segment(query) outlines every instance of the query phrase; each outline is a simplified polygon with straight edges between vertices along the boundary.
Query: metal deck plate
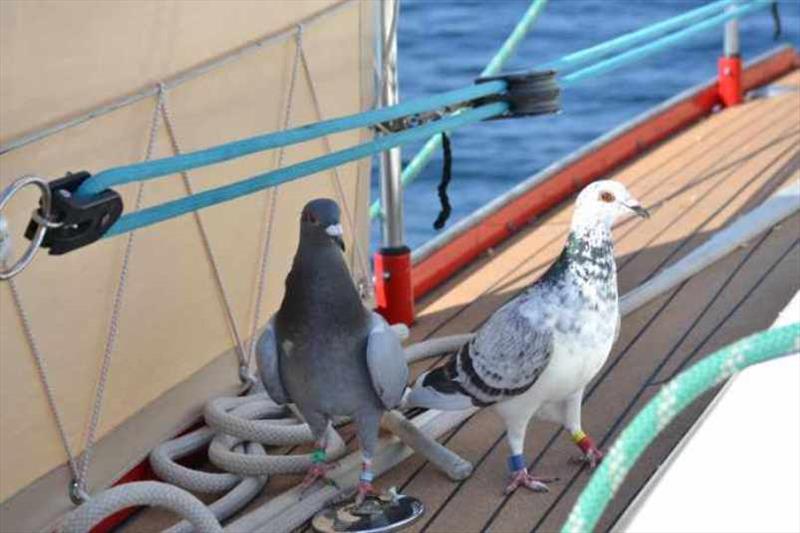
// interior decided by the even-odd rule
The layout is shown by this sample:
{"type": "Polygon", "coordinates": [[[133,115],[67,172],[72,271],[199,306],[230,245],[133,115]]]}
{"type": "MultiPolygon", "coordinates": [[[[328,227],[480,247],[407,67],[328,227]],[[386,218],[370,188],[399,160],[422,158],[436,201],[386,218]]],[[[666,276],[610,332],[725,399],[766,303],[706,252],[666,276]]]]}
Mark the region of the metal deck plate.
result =
{"type": "Polygon", "coordinates": [[[352,501],[320,511],[312,520],[312,528],[319,533],[349,532],[354,533],[386,533],[400,530],[413,524],[424,514],[425,508],[421,501],[410,496],[388,494],[377,497],[369,497],[362,505],[358,506],[352,501]]]}

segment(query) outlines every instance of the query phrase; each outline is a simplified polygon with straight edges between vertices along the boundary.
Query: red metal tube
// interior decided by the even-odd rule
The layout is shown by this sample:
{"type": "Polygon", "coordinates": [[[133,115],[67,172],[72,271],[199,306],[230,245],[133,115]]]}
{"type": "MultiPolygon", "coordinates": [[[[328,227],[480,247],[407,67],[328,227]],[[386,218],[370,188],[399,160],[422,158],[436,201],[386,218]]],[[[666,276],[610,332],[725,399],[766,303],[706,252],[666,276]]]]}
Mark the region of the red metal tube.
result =
{"type": "Polygon", "coordinates": [[[741,57],[737,56],[721,57],[718,62],[718,89],[721,101],[727,107],[740,104],[743,100],[742,67],[741,57]]]}
{"type": "Polygon", "coordinates": [[[403,323],[410,326],[414,320],[414,297],[412,279],[411,253],[409,248],[404,246],[396,248],[384,248],[376,253],[374,262],[377,310],[390,324],[403,323]]]}

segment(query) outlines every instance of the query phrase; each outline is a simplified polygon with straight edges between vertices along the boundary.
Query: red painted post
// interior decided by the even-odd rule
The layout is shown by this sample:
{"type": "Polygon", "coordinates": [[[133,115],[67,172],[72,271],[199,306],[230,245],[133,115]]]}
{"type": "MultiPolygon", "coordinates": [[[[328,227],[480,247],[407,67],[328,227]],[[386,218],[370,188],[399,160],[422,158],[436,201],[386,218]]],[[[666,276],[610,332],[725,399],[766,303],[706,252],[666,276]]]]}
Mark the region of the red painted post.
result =
{"type": "Polygon", "coordinates": [[[743,100],[742,81],[742,64],[741,59],[738,55],[729,57],[721,57],[718,62],[718,86],[720,97],[724,105],[728,107],[740,104],[743,100]]]}
{"type": "Polygon", "coordinates": [[[375,285],[377,310],[390,324],[403,323],[409,326],[414,322],[414,299],[412,277],[411,252],[407,246],[393,248],[383,248],[375,254],[375,285]]]}
{"type": "MultiPolygon", "coordinates": [[[[740,104],[743,100],[742,79],[742,65],[740,51],[738,19],[734,18],[726,22],[724,30],[724,52],[718,63],[718,90],[720,98],[724,106],[728,107],[740,104]]],[[[737,6],[737,0],[735,0],[728,6],[727,10],[735,10],[737,6]]]]}

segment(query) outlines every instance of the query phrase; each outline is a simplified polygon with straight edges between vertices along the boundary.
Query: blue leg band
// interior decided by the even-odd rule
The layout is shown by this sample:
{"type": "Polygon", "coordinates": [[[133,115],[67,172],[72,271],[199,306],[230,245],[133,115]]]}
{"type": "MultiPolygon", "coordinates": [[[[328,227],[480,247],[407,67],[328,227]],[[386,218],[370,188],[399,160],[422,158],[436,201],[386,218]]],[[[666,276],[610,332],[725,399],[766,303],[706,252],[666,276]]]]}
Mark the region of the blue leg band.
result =
{"type": "Polygon", "coordinates": [[[518,454],[514,455],[508,457],[508,466],[511,471],[514,472],[524,469],[526,466],[524,458],[522,454],[518,454]]]}
{"type": "Polygon", "coordinates": [[[374,475],[372,471],[366,471],[366,470],[361,473],[360,477],[360,481],[367,483],[371,483],[374,479],[374,475]]]}

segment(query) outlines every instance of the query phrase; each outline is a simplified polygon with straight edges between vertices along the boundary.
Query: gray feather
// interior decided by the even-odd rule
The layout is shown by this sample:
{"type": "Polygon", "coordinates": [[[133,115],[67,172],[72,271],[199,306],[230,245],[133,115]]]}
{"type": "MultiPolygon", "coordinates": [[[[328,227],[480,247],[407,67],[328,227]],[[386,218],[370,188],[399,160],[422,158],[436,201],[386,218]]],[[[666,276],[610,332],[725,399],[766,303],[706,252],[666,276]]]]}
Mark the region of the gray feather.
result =
{"type": "Polygon", "coordinates": [[[262,333],[257,342],[256,349],[257,365],[263,383],[268,394],[272,400],[279,404],[285,404],[291,401],[282,383],[280,371],[278,350],[276,340],[273,319],[271,319],[262,333]]]}
{"type": "Polygon", "coordinates": [[[416,381],[412,389],[408,391],[403,400],[403,407],[422,407],[443,410],[459,410],[471,408],[475,405],[473,398],[455,386],[443,386],[435,381],[437,377],[446,380],[442,367],[421,374],[416,381]]]}
{"type": "MultiPolygon", "coordinates": [[[[532,386],[546,366],[552,353],[553,345],[553,333],[551,328],[533,324],[520,313],[520,304],[524,298],[516,298],[498,310],[480,330],[470,345],[469,356],[474,373],[486,387],[502,391],[498,394],[488,394],[494,400],[519,394],[532,386]]],[[[466,357],[460,354],[459,369],[469,374],[466,357]]],[[[471,392],[474,379],[465,381],[464,387],[471,392]]]]}
{"type": "Polygon", "coordinates": [[[393,409],[399,405],[408,380],[408,370],[403,349],[399,339],[380,315],[372,313],[372,326],[368,336],[367,345],[367,365],[372,381],[373,388],[387,409],[393,409]]]}
{"type": "Polygon", "coordinates": [[[275,317],[273,346],[279,361],[280,384],[308,422],[316,437],[321,439],[331,417],[348,416],[356,422],[360,444],[367,455],[372,455],[376,447],[380,418],[387,407],[393,407],[399,403],[407,380],[408,371],[400,341],[386,324],[362,304],[341,250],[325,229],[338,222],[338,207],[330,200],[320,199],[307,203],[301,218],[300,240],[290,273],[287,277],[284,298],[275,317]]]}

